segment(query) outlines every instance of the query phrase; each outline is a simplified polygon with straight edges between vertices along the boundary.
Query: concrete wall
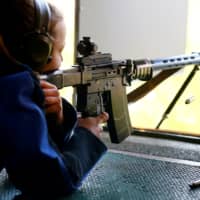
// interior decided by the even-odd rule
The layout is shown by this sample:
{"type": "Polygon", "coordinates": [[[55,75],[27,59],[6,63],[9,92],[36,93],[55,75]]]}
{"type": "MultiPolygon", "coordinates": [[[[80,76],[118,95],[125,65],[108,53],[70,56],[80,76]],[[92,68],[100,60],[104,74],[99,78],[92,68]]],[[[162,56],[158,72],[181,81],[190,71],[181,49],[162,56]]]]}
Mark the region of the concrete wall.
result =
{"type": "Polygon", "coordinates": [[[140,58],[156,58],[177,55],[185,53],[187,20],[187,6],[188,0],[166,0],[168,1],[160,0],[80,0],[81,4],[80,9],[80,30],[79,39],[83,36],[90,36],[94,42],[99,46],[98,50],[104,53],[112,53],[114,59],[122,59],[129,58],[133,59],[140,58]]]}

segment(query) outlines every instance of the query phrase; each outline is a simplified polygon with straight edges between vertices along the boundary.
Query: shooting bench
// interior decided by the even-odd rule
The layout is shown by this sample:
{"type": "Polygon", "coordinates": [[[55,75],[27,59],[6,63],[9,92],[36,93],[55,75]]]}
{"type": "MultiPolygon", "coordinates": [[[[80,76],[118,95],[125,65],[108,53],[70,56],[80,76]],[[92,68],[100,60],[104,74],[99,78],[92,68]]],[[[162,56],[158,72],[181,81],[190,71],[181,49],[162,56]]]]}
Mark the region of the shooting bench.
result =
{"type": "MultiPolygon", "coordinates": [[[[180,137],[183,139],[178,139],[173,136],[168,135],[163,137],[156,136],[150,133],[147,136],[143,134],[135,132],[135,135],[130,137],[120,144],[111,144],[107,134],[103,135],[103,139],[109,148],[108,152],[96,166],[84,183],[80,190],[69,197],[64,197],[58,200],[193,200],[200,199],[200,187],[193,189],[189,188],[189,183],[200,178],[200,154],[199,137],[180,137]]],[[[5,170],[3,170],[0,175],[0,200],[11,200],[15,194],[19,193],[8,180],[5,170]]]]}

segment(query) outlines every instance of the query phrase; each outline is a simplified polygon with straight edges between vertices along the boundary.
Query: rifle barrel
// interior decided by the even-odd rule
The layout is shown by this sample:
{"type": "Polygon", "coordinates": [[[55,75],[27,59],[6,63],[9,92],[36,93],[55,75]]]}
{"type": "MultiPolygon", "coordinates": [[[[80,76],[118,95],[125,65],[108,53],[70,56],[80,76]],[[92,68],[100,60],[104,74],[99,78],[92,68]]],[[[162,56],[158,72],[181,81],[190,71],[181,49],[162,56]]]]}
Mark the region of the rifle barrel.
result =
{"type": "Polygon", "coordinates": [[[187,65],[200,65],[200,53],[194,53],[190,55],[185,55],[177,56],[161,59],[150,60],[152,61],[148,64],[146,65],[150,65],[151,68],[152,66],[153,71],[162,70],[166,70],[170,69],[183,67],[187,65]]]}

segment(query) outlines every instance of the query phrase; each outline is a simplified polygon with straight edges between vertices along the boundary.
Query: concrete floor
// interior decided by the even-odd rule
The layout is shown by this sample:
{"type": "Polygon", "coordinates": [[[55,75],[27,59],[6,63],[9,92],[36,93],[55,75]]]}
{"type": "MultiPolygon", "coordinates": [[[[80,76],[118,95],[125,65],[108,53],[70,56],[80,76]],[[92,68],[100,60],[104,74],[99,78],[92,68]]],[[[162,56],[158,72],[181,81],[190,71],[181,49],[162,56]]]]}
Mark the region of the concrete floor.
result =
{"type": "Polygon", "coordinates": [[[135,135],[130,136],[124,140],[124,141],[119,144],[114,144],[110,142],[109,134],[105,131],[102,135],[102,139],[110,150],[121,151],[125,153],[132,153],[137,154],[142,156],[142,154],[149,156],[155,156],[159,157],[183,160],[191,162],[199,162],[200,160],[200,146],[199,144],[195,142],[195,143],[177,140],[171,139],[167,139],[151,137],[147,137],[143,136],[135,135]]]}

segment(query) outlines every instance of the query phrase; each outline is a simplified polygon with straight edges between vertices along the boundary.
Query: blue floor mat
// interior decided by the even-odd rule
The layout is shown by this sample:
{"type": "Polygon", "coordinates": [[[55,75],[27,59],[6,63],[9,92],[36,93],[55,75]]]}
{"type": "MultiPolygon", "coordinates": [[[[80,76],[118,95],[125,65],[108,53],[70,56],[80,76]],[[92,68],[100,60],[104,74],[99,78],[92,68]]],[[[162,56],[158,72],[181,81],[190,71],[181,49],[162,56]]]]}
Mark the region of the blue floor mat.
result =
{"type": "MultiPolygon", "coordinates": [[[[200,167],[194,166],[163,160],[159,160],[122,154],[118,153],[108,152],[96,166],[83,184],[79,191],[68,197],[64,197],[60,200],[200,200],[200,187],[195,189],[190,189],[189,184],[192,180],[200,179],[200,167]]],[[[15,194],[19,193],[8,180],[5,170],[0,175],[0,200],[11,200],[15,194]]]]}

